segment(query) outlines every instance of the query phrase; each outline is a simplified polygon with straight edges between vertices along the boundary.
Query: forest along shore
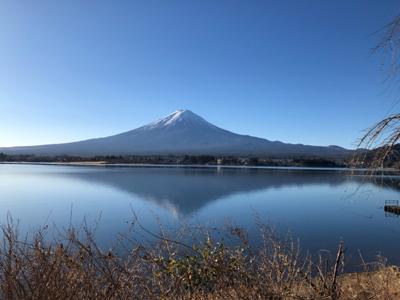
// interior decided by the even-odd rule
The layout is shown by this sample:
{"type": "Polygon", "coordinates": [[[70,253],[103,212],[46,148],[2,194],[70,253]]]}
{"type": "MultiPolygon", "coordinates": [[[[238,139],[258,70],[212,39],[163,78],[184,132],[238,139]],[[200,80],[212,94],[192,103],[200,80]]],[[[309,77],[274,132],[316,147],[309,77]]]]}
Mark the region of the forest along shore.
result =
{"type": "Polygon", "coordinates": [[[310,167],[333,168],[346,168],[351,166],[351,158],[343,159],[308,157],[280,158],[270,157],[224,156],[200,155],[182,155],[178,156],[174,155],[148,155],[142,156],[136,155],[114,156],[96,156],[90,157],[68,156],[64,155],[58,156],[13,155],[0,153],[0,162],[15,163],[24,163],[28,162],[43,163],[60,163],[94,165],[115,164],[132,165],[130,164],[141,165],[194,165],[231,166],[251,166],[284,167],[310,167]]]}

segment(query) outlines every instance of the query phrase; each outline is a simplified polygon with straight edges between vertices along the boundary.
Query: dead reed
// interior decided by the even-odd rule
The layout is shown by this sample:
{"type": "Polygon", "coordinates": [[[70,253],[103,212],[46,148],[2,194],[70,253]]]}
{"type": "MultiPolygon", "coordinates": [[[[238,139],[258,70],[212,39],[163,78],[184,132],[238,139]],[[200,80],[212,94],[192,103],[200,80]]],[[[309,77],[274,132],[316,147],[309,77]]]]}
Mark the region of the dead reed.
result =
{"type": "Polygon", "coordinates": [[[313,260],[310,255],[303,255],[300,250],[299,243],[290,238],[278,238],[270,227],[260,225],[260,236],[263,245],[255,250],[250,248],[245,232],[238,228],[230,228],[228,233],[237,241],[232,245],[226,245],[223,239],[214,240],[207,230],[202,229],[203,235],[196,243],[190,244],[169,235],[163,229],[156,233],[151,232],[136,222],[134,226],[145,234],[150,235],[158,241],[154,246],[144,246],[128,236],[122,236],[121,240],[129,253],[120,256],[114,251],[101,249],[90,231],[85,228],[81,232],[71,228],[65,231],[63,239],[49,241],[40,229],[32,239],[20,239],[17,226],[11,220],[1,228],[3,237],[0,250],[0,299],[7,299],[368,299],[394,299],[399,295],[400,287],[399,272],[397,268],[386,268],[383,261],[373,267],[364,262],[365,273],[343,275],[344,245],[340,243],[337,253],[332,260],[320,257],[313,260]]]}

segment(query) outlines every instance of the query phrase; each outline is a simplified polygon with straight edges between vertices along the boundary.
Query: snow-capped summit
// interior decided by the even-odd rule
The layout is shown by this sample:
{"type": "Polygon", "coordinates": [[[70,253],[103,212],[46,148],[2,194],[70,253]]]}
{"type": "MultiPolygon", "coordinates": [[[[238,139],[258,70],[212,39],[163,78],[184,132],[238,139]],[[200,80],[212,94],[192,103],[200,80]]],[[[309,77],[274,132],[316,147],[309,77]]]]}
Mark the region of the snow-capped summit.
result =
{"type": "Polygon", "coordinates": [[[297,155],[308,156],[336,156],[348,154],[349,150],[338,147],[328,147],[310,146],[299,144],[287,144],[277,141],[270,141],[265,139],[234,133],[215,126],[189,110],[181,109],[161,119],[136,129],[112,136],[69,143],[37,146],[0,148],[0,152],[15,154],[60,155],[66,154],[83,156],[104,155],[127,155],[131,154],[142,155],[192,154],[199,155],[207,154],[216,155],[242,155],[275,156],[285,157],[297,155]]]}
{"type": "Polygon", "coordinates": [[[145,130],[158,128],[162,128],[185,127],[194,127],[198,126],[206,128],[207,127],[214,127],[213,125],[191,111],[186,109],[180,109],[165,117],[149,124],[142,127],[139,129],[145,130]]]}

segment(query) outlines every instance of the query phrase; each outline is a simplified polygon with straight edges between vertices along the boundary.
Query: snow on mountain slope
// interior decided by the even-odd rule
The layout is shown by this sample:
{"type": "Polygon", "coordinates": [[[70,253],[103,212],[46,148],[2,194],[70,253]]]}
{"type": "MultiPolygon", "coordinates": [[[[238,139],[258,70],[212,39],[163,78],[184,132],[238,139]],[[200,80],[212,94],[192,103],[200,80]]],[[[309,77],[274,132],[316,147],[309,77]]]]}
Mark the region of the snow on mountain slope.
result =
{"type": "Polygon", "coordinates": [[[87,156],[94,155],[117,155],[136,154],[140,155],[153,154],[197,154],[232,155],[262,155],[285,156],[295,155],[340,156],[349,153],[349,150],[338,147],[328,147],[310,146],[298,144],[286,144],[281,142],[268,140],[250,136],[236,134],[213,125],[189,110],[178,110],[166,117],[136,129],[112,136],[69,143],[37,146],[0,148],[0,152],[16,154],[57,155],[63,154],[87,156]]]}
{"type": "Polygon", "coordinates": [[[173,113],[169,115],[162,119],[156,121],[144,126],[138,129],[145,130],[153,130],[159,128],[173,128],[178,126],[182,127],[184,126],[188,128],[201,127],[205,129],[210,128],[216,128],[216,127],[199,116],[195,114],[189,110],[178,110],[173,113]]]}

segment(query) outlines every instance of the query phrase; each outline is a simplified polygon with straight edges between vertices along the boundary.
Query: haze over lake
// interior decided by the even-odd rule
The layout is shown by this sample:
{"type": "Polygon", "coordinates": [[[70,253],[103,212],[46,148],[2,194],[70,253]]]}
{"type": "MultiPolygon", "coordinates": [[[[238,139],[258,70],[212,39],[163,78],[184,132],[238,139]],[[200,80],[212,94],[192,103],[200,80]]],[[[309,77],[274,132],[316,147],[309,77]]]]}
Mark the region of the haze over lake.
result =
{"type": "Polygon", "coordinates": [[[347,257],[354,265],[358,262],[357,249],[361,249],[367,258],[381,253],[394,263],[399,263],[395,256],[400,247],[400,218],[384,213],[383,208],[385,199],[399,199],[398,178],[393,177],[389,180],[372,180],[359,176],[350,176],[342,171],[322,170],[268,169],[154,167],[132,167],[128,168],[2,164],[0,168],[0,223],[5,223],[8,212],[15,219],[19,219],[21,228],[32,231],[43,224],[55,225],[58,229],[68,227],[72,215],[72,224],[79,225],[85,217],[89,225],[98,223],[96,234],[103,245],[112,245],[118,232],[126,232],[132,220],[134,211],[146,228],[157,231],[159,221],[167,228],[173,228],[182,223],[219,227],[230,223],[250,231],[250,237],[256,244],[256,232],[255,217],[260,218],[264,222],[273,224],[281,232],[291,231],[294,237],[299,238],[303,249],[316,253],[323,248],[334,252],[340,239],[344,239],[347,249],[347,257]]]}

